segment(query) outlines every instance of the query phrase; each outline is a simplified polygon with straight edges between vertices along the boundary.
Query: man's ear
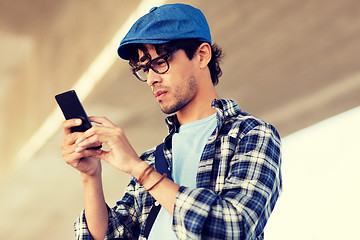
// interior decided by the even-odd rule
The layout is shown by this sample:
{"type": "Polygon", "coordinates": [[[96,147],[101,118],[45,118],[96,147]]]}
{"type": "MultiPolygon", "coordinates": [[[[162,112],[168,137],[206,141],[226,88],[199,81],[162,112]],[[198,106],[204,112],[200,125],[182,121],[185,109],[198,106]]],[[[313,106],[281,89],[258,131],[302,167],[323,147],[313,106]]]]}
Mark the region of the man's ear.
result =
{"type": "Polygon", "coordinates": [[[198,57],[199,55],[200,64],[200,68],[206,68],[211,59],[212,55],[211,47],[209,43],[203,43],[198,47],[197,51],[198,57]]]}

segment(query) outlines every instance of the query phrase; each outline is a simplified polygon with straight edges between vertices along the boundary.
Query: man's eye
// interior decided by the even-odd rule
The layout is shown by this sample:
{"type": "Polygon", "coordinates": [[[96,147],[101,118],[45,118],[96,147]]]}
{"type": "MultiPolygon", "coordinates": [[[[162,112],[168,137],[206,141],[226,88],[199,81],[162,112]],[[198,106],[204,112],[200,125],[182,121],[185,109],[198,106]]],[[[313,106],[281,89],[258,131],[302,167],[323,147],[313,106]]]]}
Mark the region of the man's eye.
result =
{"type": "Polygon", "coordinates": [[[166,65],[166,61],[164,59],[160,59],[152,64],[154,64],[154,66],[160,66],[158,67],[165,66],[166,65]]]}
{"type": "Polygon", "coordinates": [[[139,67],[139,70],[137,71],[145,73],[146,75],[149,71],[149,69],[147,67],[143,66],[139,67]]]}

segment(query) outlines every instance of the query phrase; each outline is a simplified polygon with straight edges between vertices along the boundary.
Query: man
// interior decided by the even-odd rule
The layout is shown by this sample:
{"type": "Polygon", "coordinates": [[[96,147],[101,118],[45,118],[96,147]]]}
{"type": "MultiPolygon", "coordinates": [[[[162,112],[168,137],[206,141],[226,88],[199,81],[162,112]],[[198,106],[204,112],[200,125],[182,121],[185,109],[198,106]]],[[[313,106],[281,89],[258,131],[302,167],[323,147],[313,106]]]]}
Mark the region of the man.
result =
{"type": "Polygon", "coordinates": [[[173,114],[167,118],[169,134],[164,141],[163,151],[173,181],[153,168],[155,161],[155,148],[143,153],[139,158],[122,130],[106,118],[94,117],[89,118],[96,125],[84,133],[71,133],[70,127],[81,124],[81,120],[76,119],[65,121],[63,125],[65,136],[62,145],[63,155],[66,162],[80,171],[85,193],[85,210],[74,225],[77,239],[140,239],[144,237],[149,213],[154,203],[159,203],[162,207],[150,232],[149,239],[263,239],[263,230],[281,190],[280,153],[280,138],[276,130],[270,125],[240,110],[236,103],[230,100],[219,99],[214,87],[217,83],[221,72],[219,65],[221,50],[215,45],[211,45],[211,36],[207,22],[200,10],[184,4],[171,4],[152,9],[134,24],[120,44],[118,51],[120,57],[130,61],[135,77],[149,85],[162,111],[167,114],[173,114]],[[103,196],[101,173],[101,163],[100,158],[119,170],[131,174],[132,178],[123,197],[114,208],[108,207],[103,196]],[[109,151],[88,149],[105,142],[109,147],[109,151]]]}

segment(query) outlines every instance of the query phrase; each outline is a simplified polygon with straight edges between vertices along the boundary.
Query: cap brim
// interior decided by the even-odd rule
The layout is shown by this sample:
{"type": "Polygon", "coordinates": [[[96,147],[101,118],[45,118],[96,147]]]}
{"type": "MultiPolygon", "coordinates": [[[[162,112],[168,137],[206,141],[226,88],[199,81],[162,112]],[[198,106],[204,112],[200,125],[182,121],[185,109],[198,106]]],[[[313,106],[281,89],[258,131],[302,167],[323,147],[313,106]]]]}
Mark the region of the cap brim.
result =
{"type": "Polygon", "coordinates": [[[169,40],[147,39],[149,40],[140,39],[142,40],[131,40],[124,43],[121,43],[119,47],[117,52],[118,52],[119,57],[125,60],[129,60],[131,57],[135,55],[135,53],[138,49],[136,45],[139,44],[163,44],[169,42],[169,40]]]}

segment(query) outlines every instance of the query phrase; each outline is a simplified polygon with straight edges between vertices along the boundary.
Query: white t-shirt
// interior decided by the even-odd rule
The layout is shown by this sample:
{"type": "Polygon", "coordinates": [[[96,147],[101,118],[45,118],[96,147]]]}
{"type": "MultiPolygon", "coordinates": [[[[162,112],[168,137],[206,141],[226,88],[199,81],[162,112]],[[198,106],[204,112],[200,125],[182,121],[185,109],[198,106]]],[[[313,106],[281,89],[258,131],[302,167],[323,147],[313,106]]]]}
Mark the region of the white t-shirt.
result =
{"type": "MultiPolygon", "coordinates": [[[[201,155],[208,140],[217,125],[216,114],[214,114],[206,118],[185,124],[179,127],[179,132],[174,134],[172,138],[172,177],[175,183],[181,186],[184,186],[192,188],[196,188],[196,177],[201,155]]],[[[165,240],[178,239],[172,229],[172,216],[162,207],[150,232],[148,240],[156,240],[167,239],[165,240]]]]}

